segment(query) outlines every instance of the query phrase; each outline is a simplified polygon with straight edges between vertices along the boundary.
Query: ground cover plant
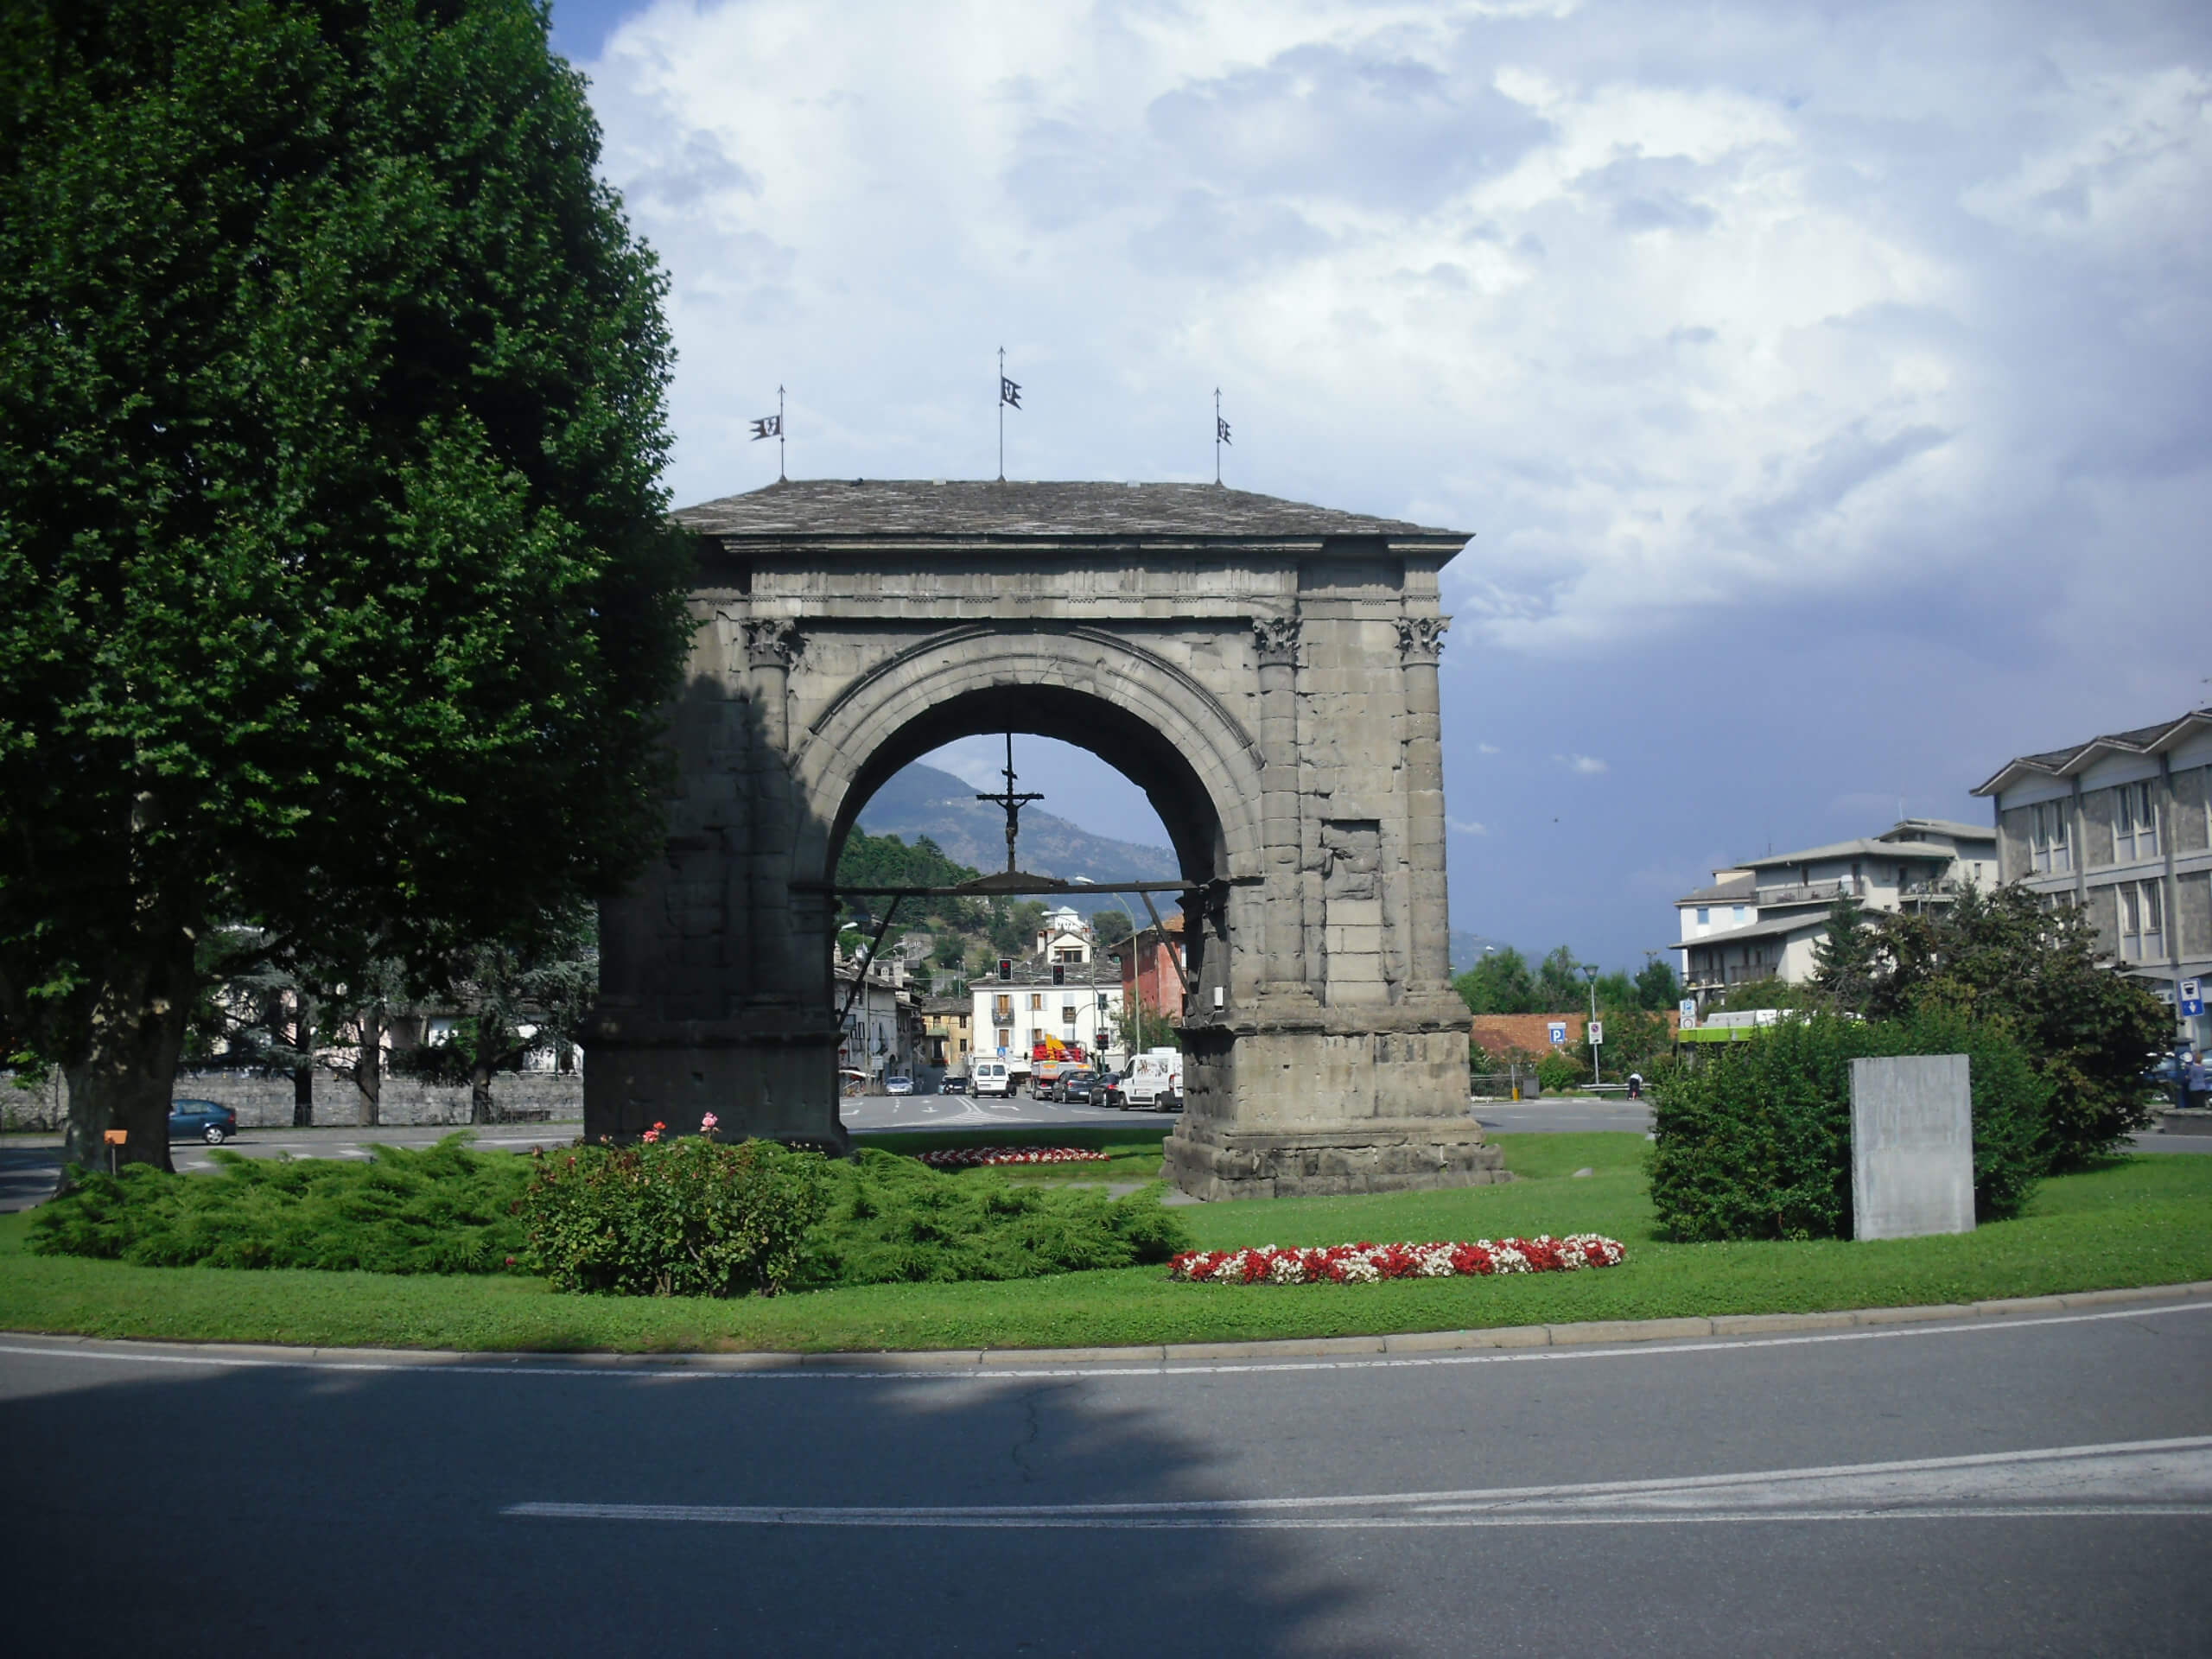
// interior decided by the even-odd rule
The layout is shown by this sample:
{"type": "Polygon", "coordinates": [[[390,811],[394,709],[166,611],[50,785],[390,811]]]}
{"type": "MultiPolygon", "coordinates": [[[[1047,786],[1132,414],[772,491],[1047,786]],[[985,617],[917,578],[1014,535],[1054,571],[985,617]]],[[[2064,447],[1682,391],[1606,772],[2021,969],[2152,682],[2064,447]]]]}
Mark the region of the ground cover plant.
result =
{"type": "Polygon", "coordinates": [[[531,1173],[526,1163],[510,1155],[474,1153],[457,1135],[422,1150],[378,1146],[369,1160],[255,1159],[219,1149],[208,1154],[219,1166],[213,1174],[184,1178],[147,1165],[124,1166],[118,1174],[86,1173],[73,1190],[40,1207],[31,1217],[31,1247],[41,1253],[104,1258],[142,1266],[355,1270],[400,1274],[492,1273],[511,1268],[526,1247],[524,1229],[513,1212],[531,1173]]]}
{"type": "Polygon", "coordinates": [[[655,1130],[640,1146],[578,1146],[525,1159],[470,1150],[461,1135],[420,1152],[379,1147],[372,1161],[258,1160],[219,1152],[213,1176],[177,1176],[149,1168],[94,1176],[37,1211],[30,1245],[38,1254],[95,1256],[145,1266],[541,1274],[561,1291],[631,1295],[721,1296],[865,1284],[1012,1279],[1165,1262],[1193,1243],[1182,1224],[1158,1202],[1159,1131],[1140,1154],[1123,1147],[1086,1153],[1090,1170],[1136,1165],[1144,1187],[1122,1197],[1066,1183],[1013,1182],[995,1168],[940,1174],[912,1156],[865,1147],[849,1162],[760,1141],[724,1144],[702,1135],[668,1137],[655,1130]]]}
{"type": "MultiPolygon", "coordinates": [[[[147,1269],[117,1262],[29,1254],[29,1215],[0,1217],[0,1328],[150,1338],[530,1351],[851,1351],[1039,1347],[1225,1341],[1940,1303],[2212,1279],[2212,1158],[2169,1154],[2118,1157],[2038,1185],[2018,1217],[1964,1235],[1873,1243],[1844,1241],[1673,1243],[1660,1234],[1643,1169],[1649,1146],[1639,1134],[1498,1135],[1513,1183],[1446,1192],[1202,1205],[1174,1211],[1201,1249],[1231,1249],[1287,1240],[1478,1238],[1595,1230],[1624,1243],[1629,1259],[1606,1272],[1416,1280],[1286,1294],[1220,1294],[1173,1282],[1156,1264],[1012,1281],[880,1284],[741,1299],[568,1296],[528,1276],[147,1269]]],[[[1053,1182],[1042,1170],[1016,1177],[1018,1184],[1053,1182]]],[[[940,1179],[1007,1179],[977,1171],[940,1179]]]]}
{"type": "Polygon", "coordinates": [[[2054,1088],[2001,1024],[1972,1020],[1945,1007],[1925,1007],[1896,1021],[1861,1021],[1822,1013],[1765,1027],[1755,1040],[1712,1051],[1690,1065],[1664,1067],[1655,1082],[1651,1193],[1661,1223],[1675,1239],[1848,1239],[1852,1232],[1850,1065],[1855,1058],[1963,1052],[1969,1058],[1976,1217],[1986,1222],[2017,1215],[2049,1163],[2045,1134],[2054,1088]]]}

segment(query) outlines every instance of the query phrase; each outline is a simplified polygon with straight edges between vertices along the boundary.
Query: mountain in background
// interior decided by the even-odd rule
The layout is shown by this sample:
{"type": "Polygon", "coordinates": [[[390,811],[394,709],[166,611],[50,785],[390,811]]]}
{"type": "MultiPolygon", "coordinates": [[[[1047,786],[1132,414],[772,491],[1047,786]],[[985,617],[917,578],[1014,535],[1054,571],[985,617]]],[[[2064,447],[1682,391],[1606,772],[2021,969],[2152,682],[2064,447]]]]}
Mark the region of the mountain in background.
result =
{"type": "MultiPolygon", "coordinates": [[[[858,825],[870,835],[896,835],[909,844],[927,835],[950,859],[987,873],[1004,869],[1004,810],[976,799],[976,789],[955,775],[931,766],[913,764],[900,771],[861,809],[858,825]]],[[[1022,810],[1018,852],[1022,869],[1033,874],[1076,880],[1173,880],[1181,873],[1172,849],[1096,835],[1033,805],[1022,810]]],[[[1109,897],[1048,898],[1047,904],[1066,903],[1085,916],[1117,903],[1109,897]]],[[[1154,896],[1163,914],[1175,907],[1173,895],[1154,896]]],[[[1141,903],[1131,900],[1141,925],[1141,903]]]]}

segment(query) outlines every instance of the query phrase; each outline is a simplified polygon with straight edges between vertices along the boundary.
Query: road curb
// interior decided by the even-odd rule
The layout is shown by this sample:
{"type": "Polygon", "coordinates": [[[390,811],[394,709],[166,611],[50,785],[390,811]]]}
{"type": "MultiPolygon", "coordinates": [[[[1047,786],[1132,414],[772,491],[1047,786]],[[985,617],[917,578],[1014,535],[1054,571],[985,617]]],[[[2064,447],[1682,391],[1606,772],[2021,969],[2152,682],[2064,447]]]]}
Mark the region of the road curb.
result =
{"type": "Polygon", "coordinates": [[[1448,1354],[1459,1351],[1623,1344],[1809,1332],[1921,1323],[2056,1314],[2146,1302],[2212,1297],[2212,1280],[1958,1304],[1940,1304],[1818,1312],[1599,1321],[1365,1336],[1241,1342],[1064,1348],[855,1351],[817,1354],[786,1351],[636,1353],[403,1350],[201,1343],[91,1337],[75,1333],[11,1332],[61,1346],[99,1343],[138,1346],[151,1353],[219,1357],[244,1364],[465,1367],[514,1370],[762,1371],[847,1373],[938,1371],[988,1376],[997,1370],[1063,1365],[1159,1365],[1189,1363],[1448,1354]]]}

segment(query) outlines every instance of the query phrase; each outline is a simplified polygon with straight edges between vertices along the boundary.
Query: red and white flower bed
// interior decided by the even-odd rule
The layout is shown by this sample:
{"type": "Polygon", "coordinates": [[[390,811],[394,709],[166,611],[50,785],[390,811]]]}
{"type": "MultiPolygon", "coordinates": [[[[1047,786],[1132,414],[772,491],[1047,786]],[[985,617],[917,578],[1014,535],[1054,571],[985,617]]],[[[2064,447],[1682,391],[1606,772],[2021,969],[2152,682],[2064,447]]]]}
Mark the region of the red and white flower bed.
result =
{"type": "Polygon", "coordinates": [[[1305,1249],[1268,1247],[1233,1251],[1186,1252],[1172,1259],[1170,1277],[1186,1282],[1226,1284],[1370,1283],[1389,1279],[1430,1278],[1574,1270],[1617,1265],[1625,1258],[1624,1248],[1618,1242],[1598,1235],[1548,1236],[1491,1241],[1376,1244],[1363,1243],[1305,1249]]]}
{"type": "Polygon", "coordinates": [[[1068,1147],[981,1147],[966,1148],[931,1150],[915,1154],[921,1161],[935,1168],[951,1169],[1001,1165],[1039,1165],[1109,1161],[1110,1154],[1104,1152],[1068,1147]]]}

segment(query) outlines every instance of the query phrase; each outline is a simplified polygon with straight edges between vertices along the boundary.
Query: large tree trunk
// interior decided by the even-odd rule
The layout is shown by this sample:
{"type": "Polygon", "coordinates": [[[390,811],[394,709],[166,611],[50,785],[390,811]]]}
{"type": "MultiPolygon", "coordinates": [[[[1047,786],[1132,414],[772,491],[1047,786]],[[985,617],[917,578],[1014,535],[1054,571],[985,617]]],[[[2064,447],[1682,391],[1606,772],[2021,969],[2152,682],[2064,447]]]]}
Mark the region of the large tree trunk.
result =
{"type": "Polygon", "coordinates": [[[490,1124],[495,1122],[492,1091],[493,1060],[483,1054],[480,1046],[480,1051],[471,1067],[471,1122],[474,1124],[490,1124]]]}
{"type": "Polygon", "coordinates": [[[316,1012],[315,1002],[303,992],[295,993],[294,1048],[299,1058],[293,1071],[294,1099],[292,1124],[296,1128],[308,1128],[313,1125],[314,1099],[314,1059],[316,1012]]]}
{"type": "Polygon", "coordinates": [[[373,1006],[361,1010],[359,1019],[359,1043],[353,1079],[356,1091],[356,1122],[359,1126],[375,1127],[380,1122],[380,1093],[383,1071],[381,1053],[384,1024],[382,1007],[373,1006]]]}
{"type": "Polygon", "coordinates": [[[92,1014],[87,1056],[81,1068],[72,1068],[63,1163],[72,1165],[104,1170],[109,1164],[108,1130],[124,1130],[126,1139],[116,1150],[116,1161],[171,1169],[167,1128],[169,1107],[194,989],[193,941],[181,928],[165,937],[147,938],[137,954],[112,963],[92,1014]]]}

